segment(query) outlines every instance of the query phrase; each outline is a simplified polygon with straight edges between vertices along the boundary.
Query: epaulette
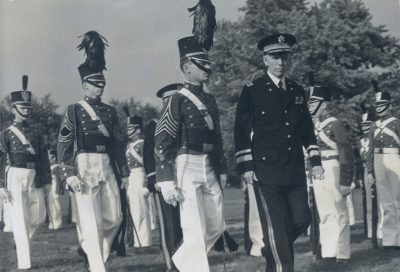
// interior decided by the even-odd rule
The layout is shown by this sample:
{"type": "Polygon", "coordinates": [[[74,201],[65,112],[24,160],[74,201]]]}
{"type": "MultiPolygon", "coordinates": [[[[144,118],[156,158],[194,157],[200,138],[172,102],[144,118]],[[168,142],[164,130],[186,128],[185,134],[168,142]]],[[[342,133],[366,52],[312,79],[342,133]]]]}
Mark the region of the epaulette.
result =
{"type": "Polygon", "coordinates": [[[250,82],[245,85],[248,87],[250,87],[254,85],[254,83],[252,82],[250,82]]]}

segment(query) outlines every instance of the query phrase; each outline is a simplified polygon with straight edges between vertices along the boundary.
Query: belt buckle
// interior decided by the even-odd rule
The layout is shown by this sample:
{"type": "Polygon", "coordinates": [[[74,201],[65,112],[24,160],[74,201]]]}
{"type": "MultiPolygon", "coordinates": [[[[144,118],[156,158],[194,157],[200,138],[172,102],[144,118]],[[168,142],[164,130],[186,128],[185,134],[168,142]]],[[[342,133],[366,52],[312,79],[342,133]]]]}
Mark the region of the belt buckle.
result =
{"type": "Polygon", "coordinates": [[[211,144],[203,143],[203,151],[204,153],[208,153],[213,151],[213,144],[211,144]]]}
{"type": "Polygon", "coordinates": [[[34,169],[35,167],[35,163],[33,162],[30,162],[26,163],[26,168],[29,169],[34,169]]]}
{"type": "Polygon", "coordinates": [[[104,153],[106,151],[106,147],[103,145],[96,145],[96,151],[99,153],[104,153]]]}
{"type": "Polygon", "coordinates": [[[379,153],[382,154],[384,153],[383,148],[379,148],[379,153]]]}

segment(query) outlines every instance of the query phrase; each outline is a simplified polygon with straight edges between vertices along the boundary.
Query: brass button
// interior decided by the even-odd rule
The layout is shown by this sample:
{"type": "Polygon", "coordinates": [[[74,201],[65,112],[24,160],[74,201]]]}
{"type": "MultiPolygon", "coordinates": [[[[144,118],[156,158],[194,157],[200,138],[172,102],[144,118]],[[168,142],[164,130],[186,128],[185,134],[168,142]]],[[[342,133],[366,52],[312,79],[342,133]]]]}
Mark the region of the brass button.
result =
{"type": "Polygon", "coordinates": [[[266,160],[266,159],[265,155],[263,158],[262,156],[262,160],[266,160]]]}
{"type": "Polygon", "coordinates": [[[192,117],[193,119],[193,115],[189,115],[190,120],[192,117]]]}
{"type": "Polygon", "coordinates": [[[265,111],[262,111],[261,114],[264,115],[265,113],[265,111]]]}
{"type": "Polygon", "coordinates": [[[190,127],[193,127],[195,125],[192,123],[190,123],[190,127]]]}
{"type": "Polygon", "coordinates": [[[286,114],[289,112],[286,110],[283,112],[286,114]]]}
{"type": "Polygon", "coordinates": [[[289,126],[289,122],[286,122],[285,125],[288,126],[289,126]]]}
{"type": "Polygon", "coordinates": [[[288,151],[291,151],[293,149],[290,147],[288,147],[288,151]]]}
{"type": "Polygon", "coordinates": [[[161,165],[160,168],[163,169],[164,169],[164,165],[161,165]]]}
{"type": "Polygon", "coordinates": [[[189,106],[188,105],[187,110],[191,110],[191,107],[189,106]]]}
{"type": "Polygon", "coordinates": [[[291,136],[289,133],[287,136],[290,140],[291,136]]]}

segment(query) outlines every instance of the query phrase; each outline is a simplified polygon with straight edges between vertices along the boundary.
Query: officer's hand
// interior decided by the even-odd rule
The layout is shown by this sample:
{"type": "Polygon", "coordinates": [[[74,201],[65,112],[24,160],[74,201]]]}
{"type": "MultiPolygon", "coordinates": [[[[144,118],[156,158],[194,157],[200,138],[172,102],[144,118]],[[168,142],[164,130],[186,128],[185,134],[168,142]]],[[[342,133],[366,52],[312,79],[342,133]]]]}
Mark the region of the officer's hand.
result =
{"type": "Polygon", "coordinates": [[[156,183],[155,182],[154,187],[157,192],[161,192],[161,190],[160,186],[156,183]]]}
{"type": "Polygon", "coordinates": [[[354,189],[358,188],[356,183],[354,182],[352,182],[351,185],[351,191],[355,190],[354,189]]]}
{"type": "Polygon", "coordinates": [[[344,197],[348,196],[351,192],[351,186],[346,186],[340,185],[340,191],[343,196],[344,197]]]}
{"type": "Polygon", "coordinates": [[[83,181],[77,176],[71,176],[67,178],[66,181],[67,184],[72,191],[73,192],[80,192],[82,189],[83,181]]]}
{"type": "Polygon", "coordinates": [[[227,180],[227,174],[221,174],[220,177],[221,186],[224,190],[226,188],[227,180]]]}
{"type": "Polygon", "coordinates": [[[2,206],[4,201],[9,202],[11,202],[12,201],[12,197],[10,192],[6,189],[4,188],[0,188],[0,206],[1,204],[2,206]]]}
{"type": "Polygon", "coordinates": [[[121,182],[120,189],[123,190],[125,189],[126,191],[129,185],[129,177],[123,177],[122,179],[121,177],[121,182]]]}
{"type": "Polygon", "coordinates": [[[376,181],[372,173],[369,173],[367,177],[368,182],[369,186],[373,186],[371,185],[375,184],[376,181]]]}
{"type": "Polygon", "coordinates": [[[248,171],[243,174],[242,175],[242,180],[246,183],[253,184],[254,176],[254,171],[248,171]]]}
{"type": "Polygon", "coordinates": [[[312,168],[312,174],[314,179],[318,179],[320,180],[324,179],[324,170],[322,166],[315,166],[313,167],[312,168]]]}
{"type": "Polygon", "coordinates": [[[183,199],[183,197],[180,191],[180,190],[177,189],[173,181],[166,181],[164,182],[159,182],[158,184],[161,189],[161,192],[166,203],[170,204],[171,205],[176,206],[179,201],[180,203],[183,199]]]}

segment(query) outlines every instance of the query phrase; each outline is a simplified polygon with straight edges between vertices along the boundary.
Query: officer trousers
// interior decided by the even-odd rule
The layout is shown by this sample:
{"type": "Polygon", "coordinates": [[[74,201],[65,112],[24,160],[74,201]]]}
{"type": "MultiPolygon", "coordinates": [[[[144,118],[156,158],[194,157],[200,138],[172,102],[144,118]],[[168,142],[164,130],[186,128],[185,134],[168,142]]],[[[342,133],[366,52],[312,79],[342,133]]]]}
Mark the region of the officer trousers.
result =
{"type": "Polygon", "coordinates": [[[221,189],[214,170],[211,165],[207,155],[196,155],[184,154],[178,156],[176,161],[178,186],[181,190],[184,199],[180,204],[180,213],[181,225],[183,236],[183,242],[173,256],[173,261],[177,268],[181,272],[206,272],[210,271],[208,261],[207,254],[224,231],[225,225],[223,211],[223,198],[221,189]]]}
{"type": "Polygon", "coordinates": [[[61,227],[62,223],[62,211],[60,201],[60,195],[56,193],[56,188],[57,186],[55,178],[53,176],[51,188],[50,192],[48,192],[47,200],[49,215],[49,224],[48,228],[51,229],[58,229],[61,227]]]}
{"type": "Polygon", "coordinates": [[[382,246],[400,246],[400,159],[399,154],[380,154],[374,153],[374,166],[377,189],[377,193],[380,199],[379,203],[383,211],[382,230],[382,246]]]}
{"type": "Polygon", "coordinates": [[[323,160],[322,165],[325,171],[324,176],[324,180],[314,180],[313,182],[317,208],[320,219],[320,232],[321,254],[323,258],[334,257],[341,259],[350,259],[350,229],[348,208],[346,203],[347,198],[342,196],[340,189],[340,168],[339,161],[334,159],[329,160],[323,160]]]}
{"type": "Polygon", "coordinates": [[[12,200],[9,206],[10,217],[12,226],[16,249],[18,265],[18,269],[26,269],[31,268],[30,249],[30,244],[33,236],[38,229],[39,225],[45,221],[46,215],[43,192],[41,188],[35,188],[34,180],[36,172],[34,169],[30,169],[10,167],[7,176],[7,187],[12,196],[12,200]]]}
{"type": "MultiPolygon", "coordinates": [[[[367,208],[366,206],[367,232],[367,236],[368,238],[372,238],[372,204],[371,191],[371,187],[368,181],[368,172],[366,166],[364,166],[364,178],[365,188],[366,200],[367,208]]],[[[381,210],[382,205],[379,204],[380,199],[378,195],[377,194],[378,208],[378,217],[379,219],[377,229],[377,238],[382,239],[382,225],[383,221],[382,212],[382,208],[381,210]]]]}
{"type": "Polygon", "coordinates": [[[161,247],[166,264],[168,270],[173,268],[172,257],[174,253],[182,239],[182,231],[180,225],[179,206],[175,207],[166,203],[162,196],[159,192],[155,192],[154,195],[155,202],[159,219],[161,247]]]}
{"type": "Polygon", "coordinates": [[[261,249],[264,247],[263,236],[259,212],[256,200],[255,195],[254,189],[252,184],[247,184],[248,188],[247,191],[248,193],[249,209],[248,227],[249,231],[249,237],[252,243],[252,246],[250,251],[250,255],[255,257],[261,256],[261,249]]]}
{"type": "Polygon", "coordinates": [[[83,239],[82,246],[87,255],[90,267],[93,272],[101,272],[105,271],[105,263],[109,255],[114,238],[119,228],[122,218],[118,185],[110,163],[110,160],[107,154],[89,153],[82,153],[77,155],[76,162],[78,167],[79,175],[83,181],[82,190],[75,193],[77,208],[79,216],[79,225],[81,229],[83,239]]]}
{"type": "Polygon", "coordinates": [[[307,199],[307,189],[306,185],[270,185],[265,183],[262,178],[258,177],[258,181],[254,181],[254,190],[259,212],[263,233],[263,239],[265,246],[262,251],[266,259],[267,263],[266,271],[283,272],[294,272],[294,253],[293,244],[299,235],[305,232],[310,224],[311,217],[307,199]]]}
{"type": "Polygon", "coordinates": [[[134,247],[147,247],[151,246],[152,242],[152,238],[150,212],[149,199],[150,195],[145,196],[146,191],[149,192],[145,185],[146,176],[143,167],[132,168],[129,177],[129,185],[127,191],[127,195],[129,200],[130,210],[134,225],[136,229],[136,232],[134,232],[134,247]]]}

